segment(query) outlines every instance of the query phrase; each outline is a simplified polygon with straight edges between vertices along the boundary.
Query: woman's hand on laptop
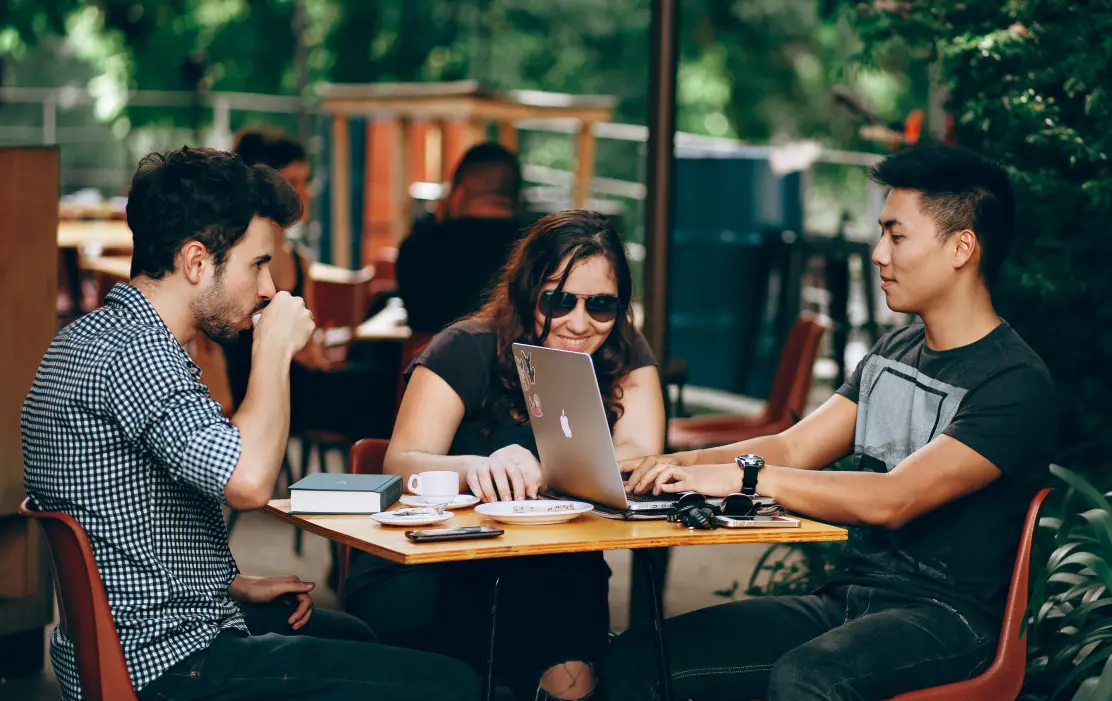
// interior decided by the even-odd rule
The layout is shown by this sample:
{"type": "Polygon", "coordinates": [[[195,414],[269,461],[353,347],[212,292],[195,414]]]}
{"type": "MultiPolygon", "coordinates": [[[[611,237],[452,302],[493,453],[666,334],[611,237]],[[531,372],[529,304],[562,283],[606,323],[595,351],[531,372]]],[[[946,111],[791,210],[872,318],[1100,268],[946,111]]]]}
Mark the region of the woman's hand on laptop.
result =
{"type": "Polygon", "coordinates": [[[541,484],[541,471],[539,463],[530,451],[519,445],[512,444],[492,453],[490,457],[478,461],[467,471],[466,480],[472,492],[485,502],[533,499],[537,497],[541,484]]]}

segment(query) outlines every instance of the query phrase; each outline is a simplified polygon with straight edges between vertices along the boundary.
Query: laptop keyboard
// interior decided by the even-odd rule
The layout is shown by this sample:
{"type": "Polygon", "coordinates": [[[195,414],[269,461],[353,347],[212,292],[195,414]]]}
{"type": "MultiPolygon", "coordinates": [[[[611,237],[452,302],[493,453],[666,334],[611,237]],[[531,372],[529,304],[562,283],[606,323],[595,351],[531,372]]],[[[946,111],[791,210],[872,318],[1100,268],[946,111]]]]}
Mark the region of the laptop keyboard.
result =
{"type": "Polygon", "coordinates": [[[673,501],[677,498],[673,495],[669,494],[654,495],[650,493],[639,494],[631,493],[627,493],[627,501],[634,503],[642,503],[668,501],[673,501]]]}

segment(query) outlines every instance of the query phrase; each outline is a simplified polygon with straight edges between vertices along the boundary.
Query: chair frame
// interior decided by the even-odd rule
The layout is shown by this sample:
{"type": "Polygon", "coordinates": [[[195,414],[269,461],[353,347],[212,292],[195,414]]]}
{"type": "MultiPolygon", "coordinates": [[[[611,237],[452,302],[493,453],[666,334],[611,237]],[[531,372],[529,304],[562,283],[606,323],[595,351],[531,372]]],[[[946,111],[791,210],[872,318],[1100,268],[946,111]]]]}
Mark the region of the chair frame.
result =
{"type": "Polygon", "coordinates": [[[88,537],[83,528],[73,517],[61,512],[45,512],[35,509],[30,499],[26,497],[17,512],[25,517],[37,520],[47,540],[53,564],[53,574],[59,605],[61,629],[74,644],[78,674],[84,699],[88,701],[137,701],[103,584],[88,537]]]}

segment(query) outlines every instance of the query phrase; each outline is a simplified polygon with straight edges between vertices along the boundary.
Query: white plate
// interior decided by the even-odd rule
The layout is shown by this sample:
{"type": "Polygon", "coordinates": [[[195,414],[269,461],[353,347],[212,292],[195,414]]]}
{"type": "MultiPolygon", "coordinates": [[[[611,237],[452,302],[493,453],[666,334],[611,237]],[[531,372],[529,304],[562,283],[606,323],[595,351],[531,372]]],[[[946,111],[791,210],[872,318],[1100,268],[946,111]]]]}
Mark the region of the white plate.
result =
{"type": "Polygon", "coordinates": [[[371,518],[383,525],[394,526],[415,526],[437,524],[445,522],[451,519],[453,515],[449,510],[439,514],[435,508],[409,508],[372,514],[371,518]]]}
{"type": "MultiPolygon", "coordinates": [[[[480,499],[470,494],[461,494],[456,496],[452,502],[444,505],[446,509],[462,509],[467,508],[479,503],[480,499]]],[[[413,507],[423,507],[428,505],[425,497],[414,495],[403,495],[398,501],[403,505],[413,507]]]]}
{"type": "Polygon", "coordinates": [[[533,525],[555,524],[569,521],[593,510],[593,505],[584,502],[557,500],[530,500],[528,501],[506,501],[486,503],[476,506],[475,511],[502,523],[533,525]]]}

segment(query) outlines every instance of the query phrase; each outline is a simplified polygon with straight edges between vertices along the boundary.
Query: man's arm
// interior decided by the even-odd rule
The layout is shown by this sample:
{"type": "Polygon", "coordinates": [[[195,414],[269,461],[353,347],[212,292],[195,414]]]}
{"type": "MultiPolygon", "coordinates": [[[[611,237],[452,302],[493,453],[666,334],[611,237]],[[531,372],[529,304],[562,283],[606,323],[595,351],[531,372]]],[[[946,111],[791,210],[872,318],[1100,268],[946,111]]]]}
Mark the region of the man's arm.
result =
{"type": "Polygon", "coordinates": [[[277,352],[253,352],[251,369],[246,396],[231,421],[239,430],[242,446],[241,456],[224,489],[225,501],[233,508],[239,510],[252,510],[265,506],[273,490],[287,445],[290,414],[289,375],[290,359],[277,352]]]}
{"type": "MultiPolygon", "coordinates": [[[[671,464],[685,467],[723,465],[732,468],[734,457],[746,453],[753,453],[763,456],[767,464],[786,465],[796,469],[811,471],[821,469],[852,451],[856,424],[857,404],[841,395],[835,395],[797,424],[779,434],[755,438],[725,446],[628,461],[623,464],[623,471],[633,471],[627,482],[635,492],[644,492],[652,488],[658,477],[671,464]]],[[[727,494],[739,489],[740,477],[729,470],[716,470],[714,475],[724,478],[704,486],[712,490],[703,494],[727,494]]]]}
{"type": "Polygon", "coordinates": [[[908,457],[887,473],[837,471],[807,472],[769,465],[760,474],[756,492],[774,498],[788,510],[824,521],[850,525],[867,525],[896,529],[945,504],[982,489],[1000,477],[1001,471],[986,458],[950,436],[942,435],[908,457]]]}
{"type": "Polygon", "coordinates": [[[265,506],[273,490],[286,448],[288,439],[290,406],[289,393],[289,369],[293,355],[305,346],[314,328],[311,314],[306,308],[302,299],[280,291],[263,313],[255,330],[252,351],[252,366],[245,398],[232,420],[241,435],[242,451],[234,471],[224,487],[224,496],[229,506],[238,510],[251,510],[265,506]]]}
{"type": "MultiPolygon", "coordinates": [[[[986,487],[1003,474],[1022,480],[1034,470],[1045,470],[1049,437],[1054,425],[1053,384],[1045,373],[1031,367],[1021,367],[994,378],[966,397],[953,421],[935,438],[885,473],[833,471],[809,472],[770,464],[759,473],[757,493],[775,498],[789,510],[819,519],[852,525],[870,525],[896,529],[941,506],[986,487]]],[[[657,477],[654,489],[669,492],[699,490],[699,486],[740,487],[741,471],[734,465],[665,468],[657,477]]]]}

